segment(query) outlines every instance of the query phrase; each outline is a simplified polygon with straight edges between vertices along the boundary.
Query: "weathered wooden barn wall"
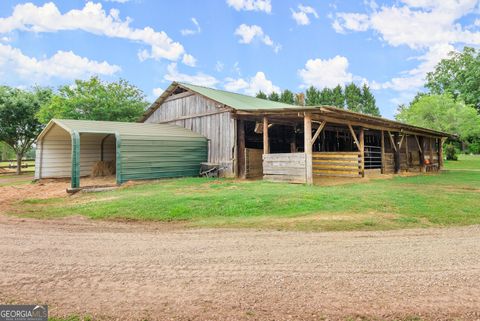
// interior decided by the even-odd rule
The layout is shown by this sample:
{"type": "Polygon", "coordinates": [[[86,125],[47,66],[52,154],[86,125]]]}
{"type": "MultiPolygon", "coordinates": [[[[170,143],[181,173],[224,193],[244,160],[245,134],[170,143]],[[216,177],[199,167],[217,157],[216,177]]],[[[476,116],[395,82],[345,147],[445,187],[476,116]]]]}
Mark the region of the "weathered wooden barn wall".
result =
{"type": "Polygon", "coordinates": [[[306,158],[305,153],[280,153],[276,154],[263,154],[263,175],[264,180],[279,182],[306,183],[306,158]]]}
{"type": "Polygon", "coordinates": [[[217,106],[218,103],[197,94],[188,92],[175,95],[168,98],[165,101],[156,111],[144,121],[148,123],[169,123],[178,125],[191,130],[208,138],[209,142],[208,161],[214,163],[218,163],[227,168],[222,172],[226,176],[234,176],[235,125],[235,121],[231,116],[230,112],[217,106]]]}
{"type": "Polygon", "coordinates": [[[71,173],[71,137],[68,132],[58,126],[54,126],[37,145],[36,158],[36,168],[38,168],[35,175],[37,179],[40,178],[70,177],[71,173]]]}

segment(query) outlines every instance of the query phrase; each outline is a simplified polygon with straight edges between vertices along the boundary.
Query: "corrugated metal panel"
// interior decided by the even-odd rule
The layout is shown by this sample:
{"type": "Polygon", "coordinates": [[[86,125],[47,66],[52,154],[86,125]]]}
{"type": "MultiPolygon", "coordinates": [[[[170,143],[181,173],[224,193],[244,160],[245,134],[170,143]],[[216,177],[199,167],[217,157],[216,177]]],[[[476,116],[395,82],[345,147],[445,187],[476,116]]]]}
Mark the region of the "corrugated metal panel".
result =
{"type": "Polygon", "coordinates": [[[70,134],[63,129],[57,126],[53,126],[48,130],[43,139],[41,158],[41,162],[40,166],[36,167],[36,176],[43,178],[64,177],[71,177],[71,139],[70,134]]]}
{"type": "Polygon", "coordinates": [[[296,106],[279,102],[272,101],[268,100],[226,91],[199,86],[194,85],[185,83],[178,83],[182,86],[209,98],[216,101],[233,108],[241,110],[273,109],[292,108],[296,106]]]}
{"type": "Polygon", "coordinates": [[[192,176],[199,175],[200,163],[207,161],[208,146],[205,138],[170,137],[169,139],[161,138],[155,139],[151,137],[147,140],[140,136],[135,136],[125,135],[121,137],[120,151],[121,159],[120,165],[121,176],[120,183],[128,180],[143,179],[151,179],[177,177],[192,176]]]}

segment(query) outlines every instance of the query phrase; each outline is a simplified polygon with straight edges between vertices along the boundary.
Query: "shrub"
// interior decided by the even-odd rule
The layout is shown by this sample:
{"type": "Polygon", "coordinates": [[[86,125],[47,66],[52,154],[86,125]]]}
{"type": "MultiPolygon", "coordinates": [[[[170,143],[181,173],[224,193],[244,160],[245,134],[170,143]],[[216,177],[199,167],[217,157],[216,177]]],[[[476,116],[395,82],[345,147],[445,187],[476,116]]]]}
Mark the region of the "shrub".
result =
{"type": "Polygon", "coordinates": [[[454,145],[452,144],[447,144],[445,147],[445,151],[446,159],[449,160],[454,160],[454,161],[458,160],[458,157],[456,153],[456,149],[454,145]]]}

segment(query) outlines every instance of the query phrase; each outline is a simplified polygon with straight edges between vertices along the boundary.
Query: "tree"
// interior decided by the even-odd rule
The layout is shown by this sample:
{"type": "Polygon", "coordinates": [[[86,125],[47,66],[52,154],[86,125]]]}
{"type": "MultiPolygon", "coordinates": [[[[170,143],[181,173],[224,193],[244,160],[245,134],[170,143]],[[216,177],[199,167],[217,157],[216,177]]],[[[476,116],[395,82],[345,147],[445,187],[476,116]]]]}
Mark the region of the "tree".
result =
{"type": "Polygon", "coordinates": [[[462,100],[468,105],[473,105],[480,113],[480,51],[470,47],[464,47],[463,52],[450,52],[449,58],[441,60],[436,66],[433,72],[429,72],[426,77],[427,81],[425,85],[433,94],[441,94],[446,93],[452,95],[453,98],[462,100]]]}
{"type": "Polygon", "coordinates": [[[281,93],[280,98],[280,102],[282,102],[288,104],[292,104],[292,106],[295,102],[294,100],[294,96],[293,92],[287,89],[286,89],[281,93]]]}
{"type": "Polygon", "coordinates": [[[341,108],[343,109],[345,106],[345,98],[342,87],[339,85],[337,85],[332,91],[332,105],[336,107],[341,108]]]}
{"type": "Polygon", "coordinates": [[[396,117],[397,120],[418,126],[429,128],[436,130],[458,135],[462,141],[466,141],[480,137],[480,116],[473,107],[467,105],[460,100],[456,100],[449,94],[441,95],[423,95],[408,107],[404,106],[399,111],[396,117]]]}
{"type": "Polygon", "coordinates": [[[140,89],[125,80],[120,80],[116,82],[103,82],[97,77],[93,77],[88,80],[76,80],[74,86],[64,86],[60,87],[57,94],[53,96],[49,103],[43,106],[38,113],[38,118],[42,123],[46,123],[53,118],[60,118],[90,120],[117,121],[135,121],[141,116],[148,104],[145,100],[145,95],[140,89]]]}
{"type": "Polygon", "coordinates": [[[362,87],[362,108],[361,112],[375,116],[381,116],[380,113],[379,109],[376,105],[376,101],[368,86],[364,83],[362,87]]]}
{"type": "Polygon", "coordinates": [[[311,86],[306,90],[305,97],[305,105],[310,106],[314,106],[319,104],[319,92],[315,87],[311,86]]]}
{"type": "Polygon", "coordinates": [[[268,99],[272,101],[277,101],[277,103],[280,99],[280,98],[279,94],[274,91],[273,91],[269,94],[268,99]]]}
{"type": "Polygon", "coordinates": [[[0,142],[0,160],[9,160],[15,158],[15,154],[12,148],[8,145],[6,143],[0,142]]]}
{"type": "Polygon", "coordinates": [[[263,92],[261,90],[256,94],[256,98],[264,99],[268,99],[267,95],[263,92]]]}
{"type": "Polygon", "coordinates": [[[325,105],[329,106],[333,105],[333,93],[332,89],[325,87],[319,93],[319,100],[318,104],[321,105],[325,105]]]}
{"type": "Polygon", "coordinates": [[[22,159],[31,147],[43,126],[37,119],[35,115],[40,109],[43,104],[47,103],[51,96],[51,89],[46,89],[36,88],[31,92],[8,87],[0,87],[0,139],[14,150],[16,156],[17,164],[16,173],[20,175],[21,169],[22,159]]]}
{"type": "Polygon", "coordinates": [[[346,86],[345,89],[345,99],[347,107],[348,110],[356,112],[362,112],[363,109],[362,104],[362,92],[360,88],[352,82],[352,83],[346,86]]]}

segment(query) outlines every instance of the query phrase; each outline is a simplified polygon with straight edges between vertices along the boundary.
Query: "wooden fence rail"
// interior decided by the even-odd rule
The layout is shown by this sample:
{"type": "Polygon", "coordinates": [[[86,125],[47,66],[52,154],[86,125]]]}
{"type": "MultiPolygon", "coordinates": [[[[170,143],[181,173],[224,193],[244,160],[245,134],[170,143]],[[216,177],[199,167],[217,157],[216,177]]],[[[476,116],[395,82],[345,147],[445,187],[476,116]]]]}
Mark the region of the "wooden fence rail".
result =
{"type": "Polygon", "coordinates": [[[305,153],[280,153],[278,154],[263,154],[263,174],[264,179],[269,181],[299,183],[306,183],[306,162],[305,153]]]}
{"type": "Polygon", "coordinates": [[[313,162],[313,174],[319,176],[331,176],[354,177],[361,177],[361,156],[360,152],[317,152],[312,154],[313,162]]]}

